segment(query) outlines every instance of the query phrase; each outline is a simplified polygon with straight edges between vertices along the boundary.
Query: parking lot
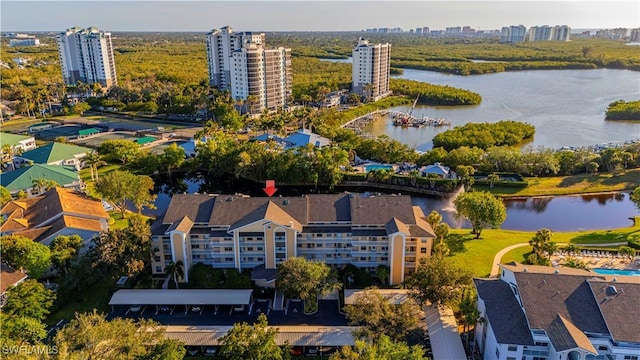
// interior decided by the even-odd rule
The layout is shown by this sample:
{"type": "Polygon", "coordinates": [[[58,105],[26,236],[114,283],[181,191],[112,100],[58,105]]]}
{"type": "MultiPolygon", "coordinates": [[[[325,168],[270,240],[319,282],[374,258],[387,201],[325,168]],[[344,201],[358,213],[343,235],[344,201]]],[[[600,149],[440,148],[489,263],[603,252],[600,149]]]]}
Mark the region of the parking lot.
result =
{"type": "Polygon", "coordinates": [[[254,323],[260,314],[266,314],[270,325],[313,325],[346,326],[347,322],[343,314],[339,313],[337,300],[320,300],[318,310],[315,314],[305,315],[303,302],[298,300],[288,301],[285,310],[276,311],[272,310],[271,300],[255,299],[247,309],[228,305],[186,306],[182,305],[170,306],[141,305],[127,306],[116,306],[112,316],[134,318],[149,318],[166,325],[232,325],[239,322],[254,323]]]}

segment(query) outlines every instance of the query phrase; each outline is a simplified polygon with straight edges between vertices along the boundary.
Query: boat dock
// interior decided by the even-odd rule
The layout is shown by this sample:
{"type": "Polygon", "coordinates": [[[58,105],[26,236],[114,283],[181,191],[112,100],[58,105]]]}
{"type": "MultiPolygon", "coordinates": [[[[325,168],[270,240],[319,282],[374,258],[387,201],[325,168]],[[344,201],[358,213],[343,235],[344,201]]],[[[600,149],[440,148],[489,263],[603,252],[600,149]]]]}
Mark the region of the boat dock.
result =
{"type": "Polygon", "coordinates": [[[410,113],[406,113],[398,111],[390,111],[389,113],[391,114],[393,123],[394,126],[411,127],[436,126],[450,126],[451,122],[446,120],[442,118],[432,118],[427,116],[419,117],[414,116],[410,113]]]}
{"type": "Polygon", "coordinates": [[[341,128],[353,130],[357,133],[361,132],[363,127],[378,118],[378,116],[385,116],[389,114],[389,110],[377,110],[356,118],[342,125],[341,124],[341,128]]]}

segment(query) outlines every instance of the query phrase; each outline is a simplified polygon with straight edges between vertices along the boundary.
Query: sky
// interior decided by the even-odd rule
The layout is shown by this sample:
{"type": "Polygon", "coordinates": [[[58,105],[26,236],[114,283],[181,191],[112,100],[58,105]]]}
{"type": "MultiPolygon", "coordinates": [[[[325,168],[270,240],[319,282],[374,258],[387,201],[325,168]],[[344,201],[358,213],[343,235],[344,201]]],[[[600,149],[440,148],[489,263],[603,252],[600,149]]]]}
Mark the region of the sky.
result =
{"type": "Polygon", "coordinates": [[[443,29],[449,26],[468,26],[480,30],[499,29],[503,26],[523,24],[528,27],[539,25],[567,25],[575,29],[592,29],[621,27],[640,28],[640,0],[608,1],[574,0],[545,1],[533,0],[487,1],[476,0],[464,1],[423,0],[417,1],[382,1],[360,0],[334,1],[330,0],[318,1],[293,0],[287,1],[248,1],[244,0],[226,1],[130,1],[112,0],[108,1],[2,0],[0,4],[0,28],[1,32],[16,31],[60,31],[75,26],[84,27],[95,26],[106,31],[206,31],[228,25],[239,31],[357,31],[368,28],[387,27],[400,27],[406,30],[413,28],[427,26],[433,29],[443,29]]]}

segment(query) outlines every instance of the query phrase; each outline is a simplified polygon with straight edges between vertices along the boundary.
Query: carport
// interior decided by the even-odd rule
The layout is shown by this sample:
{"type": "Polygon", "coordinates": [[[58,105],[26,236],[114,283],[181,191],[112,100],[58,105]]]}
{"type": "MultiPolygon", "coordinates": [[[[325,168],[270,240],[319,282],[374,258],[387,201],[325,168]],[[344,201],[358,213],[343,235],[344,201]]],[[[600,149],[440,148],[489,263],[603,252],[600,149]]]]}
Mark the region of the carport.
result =
{"type": "Polygon", "coordinates": [[[115,292],[112,297],[109,304],[114,312],[114,306],[155,305],[157,309],[162,306],[185,306],[185,312],[188,306],[225,305],[229,305],[233,306],[238,305],[248,306],[252,300],[252,289],[164,289],[123,289],[115,292]]]}
{"type": "MultiPolygon", "coordinates": [[[[299,326],[269,326],[269,328],[278,330],[275,341],[277,345],[281,346],[288,345],[295,351],[299,351],[301,355],[326,355],[338,349],[343,346],[355,346],[355,340],[352,334],[358,327],[348,326],[310,326],[303,325],[299,326]]],[[[165,327],[164,335],[168,338],[178,340],[184,343],[188,347],[199,347],[202,351],[209,347],[215,347],[223,345],[220,340],[233,326],[177,326],[171,325],[165,327]]]]}
{"type": "Polygon", "coordinates": [[[457,324],[452,309],[448,307],[426,306],[425,312],[428,330],[434,360],[465,359],[467,358],[465,350],[459,333],[457,324]]]}

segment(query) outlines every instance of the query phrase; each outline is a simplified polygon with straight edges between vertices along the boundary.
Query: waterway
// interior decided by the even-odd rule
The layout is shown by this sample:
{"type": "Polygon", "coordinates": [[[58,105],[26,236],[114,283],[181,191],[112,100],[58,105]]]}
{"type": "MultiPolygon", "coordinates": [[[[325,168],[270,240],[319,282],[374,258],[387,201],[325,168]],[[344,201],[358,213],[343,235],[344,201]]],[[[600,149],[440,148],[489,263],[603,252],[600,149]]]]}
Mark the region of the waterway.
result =
{"type": "MultiPolygon", "coordinates": [[[[541,228],[548,228],[554,231],[570,231],[617,228],[626,227],[633,224],[629,218],[639,214],[628,194],[624,193],[610,194],[531,198],[520,200],[504,200],[507,208],[507,219],[501,228],[512,230],[525,230],[534,231],[541,228]]],[[[220,182],[209,181],[202,177],[198,178],[184,178],[177,175],[170,178],[164,177],[156,177],[158,197],[155,203],[157,209],[146,212],[150,215],[160,215],[164,213],[171,200],[171,194],[180,193],[241,193],[253,196],[265,196],[260,187],[253,183],[231,179],[220,182]]],[[[426,215],[434,209],[442,214],[444,220],[453,228],[471,228],[470,224],[464,220],[455,218],[455,211],[451,199],[443,199],[424,197],[413,197],[414,205],[420,206],[426,215]]],[[[274,195],[298,196],[306,191],[299,189],[281,189],[274,195]]]]}
{"type": "MultiPolygon", "coordinates": [[[[522,146],[558,148],[565,146],[585,146],[636,139],[640,138],[640,122],[608,121],[604,119],[607,106],[613,101],[622,99],[627,101],[640,99],[640,72],[614,69],[578,70],[539,70],[497,73],[468,76],[461,76],[422,70],[404,69],[404,73],[395,77],[466,89],[479,93],[482,97],[482,104],[473,106],[433,106],[417,105],[412,115],[447,119],[455,126],[473,122],[494,122],[509,119],[530,123],[536,127],[536,136],[522,146]]],[[[450,127],[401,128],[393,126],[389,118],[374,122],[364,129],[364,134],[377,136],[386,135],[424,151],[432,149],[432,137],[450,127]]],[[[410,105],[391,108],[394,110],[409,111],[410,105]]],[[[350,62],[350,59],[330,60],[326,61],[350,62]]]]}

